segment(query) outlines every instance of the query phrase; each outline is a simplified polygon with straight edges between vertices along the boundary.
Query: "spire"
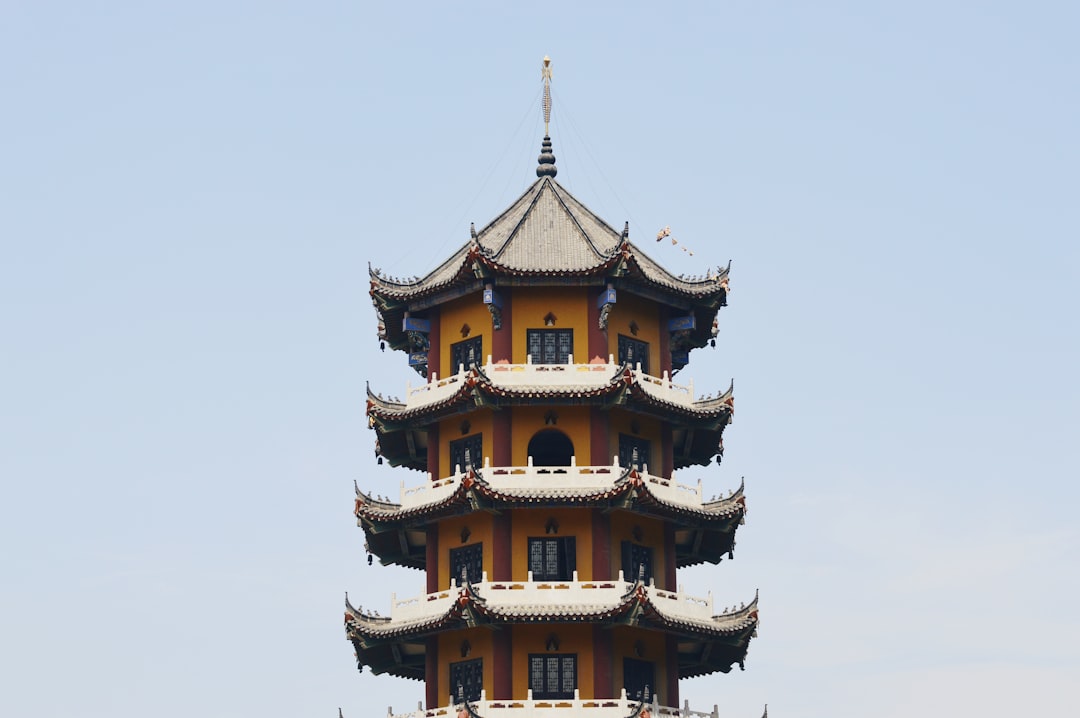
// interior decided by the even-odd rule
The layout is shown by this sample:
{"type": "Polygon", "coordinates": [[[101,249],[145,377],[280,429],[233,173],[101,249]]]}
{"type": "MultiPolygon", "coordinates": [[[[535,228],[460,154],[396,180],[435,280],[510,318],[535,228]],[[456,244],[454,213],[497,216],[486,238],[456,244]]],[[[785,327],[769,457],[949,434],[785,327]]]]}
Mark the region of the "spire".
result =
{"type": "Polygon", "coordinates": [[[543,140],[541,153],[538,158],[539,165],[536,170],[537,177],[555,177],[557,173],[549,130],[552,102],[550,88],[550,83],[552,75],[550,57],[544,56],[542,70],[542,77],[544,85],[543,104],[543,110],[545,125],[545,135],[543,140]]]}

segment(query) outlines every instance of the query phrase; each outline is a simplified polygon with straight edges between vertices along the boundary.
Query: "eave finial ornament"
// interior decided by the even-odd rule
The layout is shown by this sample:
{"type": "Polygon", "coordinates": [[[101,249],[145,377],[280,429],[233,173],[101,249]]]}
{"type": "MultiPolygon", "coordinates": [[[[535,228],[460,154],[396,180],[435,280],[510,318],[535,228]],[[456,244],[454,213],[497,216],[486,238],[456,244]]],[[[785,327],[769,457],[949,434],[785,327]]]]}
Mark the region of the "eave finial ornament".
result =
{"type": "Polygon", "coordinates": [[[550,85],[552,75],[550,57],[544,56],[542,68],[542,77],[544,85],[543,98],[543,110],[545,125],[545,134],[542,144],[542,151],[538,158],[539,165],[536,170],[537,177],[555,177],[557,173],[549,129],[552,103],[550,85]]]}

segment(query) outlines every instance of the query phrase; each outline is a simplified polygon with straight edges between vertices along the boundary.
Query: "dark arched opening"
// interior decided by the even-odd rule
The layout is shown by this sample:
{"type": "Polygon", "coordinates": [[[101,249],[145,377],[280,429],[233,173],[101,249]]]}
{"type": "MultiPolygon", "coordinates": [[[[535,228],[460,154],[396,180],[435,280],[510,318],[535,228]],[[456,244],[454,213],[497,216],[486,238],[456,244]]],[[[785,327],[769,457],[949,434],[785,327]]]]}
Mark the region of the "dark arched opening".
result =
{"type": "Polygon", "coordinates": [[[528,455],[532,457],[534,466],[569,466],[574,455],[573,443],[566,434],[556,429],[546,429],[538,432],[533,436],[528,445],[528,455]]]}

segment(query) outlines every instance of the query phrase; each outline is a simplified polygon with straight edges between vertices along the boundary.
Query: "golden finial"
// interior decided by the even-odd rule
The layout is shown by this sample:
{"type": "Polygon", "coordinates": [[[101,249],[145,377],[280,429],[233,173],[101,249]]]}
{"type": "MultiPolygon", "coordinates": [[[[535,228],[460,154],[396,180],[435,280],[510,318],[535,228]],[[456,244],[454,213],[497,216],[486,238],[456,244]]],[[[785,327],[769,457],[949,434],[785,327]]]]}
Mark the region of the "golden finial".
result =
{"type": "Polygon", "coordinates": [[[550,136],[549,128],[552,103],[550,89],[550,82],[552,77],[551,64],[551,60],[549,56],[543,57],[542,76],[544,84],[543,107],[545,126],[545,136],[550,136]]]}

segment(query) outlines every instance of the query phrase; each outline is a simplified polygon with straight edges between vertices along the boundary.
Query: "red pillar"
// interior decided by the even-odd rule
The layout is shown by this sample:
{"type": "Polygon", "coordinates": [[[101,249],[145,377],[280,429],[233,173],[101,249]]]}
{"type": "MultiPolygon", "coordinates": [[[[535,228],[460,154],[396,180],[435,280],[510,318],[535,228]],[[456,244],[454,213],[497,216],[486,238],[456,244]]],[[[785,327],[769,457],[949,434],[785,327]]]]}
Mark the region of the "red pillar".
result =
{"type": "Polygon", "coordinates": [[[512,577],[512,553],[511,549],[512,523],[512,512],[506,511],[493,517],[493,545],[492,550],[493,572],[492,581],[509,581],[512,577]]]}
{"type": "Polygon", "coordinates": [[[592,509],[592,552],[593,574],[591,579],[597,581],[611,580],[611,541],[609,516],[599,509],[592,509]]]}
{"type": "Polygon", "coordinates": [[[676,637],[672,635],[667,635],[666,641],[667,692],[667,696],[661,696],[662,704],[678,708],[680,701],[679,689],[678,682],[678,664],[677,641],[676,637]]]}
{"type": "Polygon", "coordinates": [[[512,678],[513,677],[511,627],[503,626],[493,634],[493,657],[494,661],[493,672],[493,694],[489,699],[500,700],[507,700],[513,698],[512,691],[512,678]]]}
{"type": "MultiPolygon", "coordinates": [[[[496,289],[503,303],[501,311],[501,329],[492,332],[492,344],[491,349],[492,361],[496,362],[502,359],[512,362],[512,291],[507,287],[496,289]]],[[[481,361],[486,362],[486,357],[481,361]]]]}
{"type": "Polygon", "coordinates": [[[608,699],[615,698],[613,679],[613,659],[612,632],[610,628],[606,628],[598,624],[594,624],[592,630],[594,661],[594,699],[608,699]]]}
{"type": "Polygon", "coordinates": [[[587,291],[588,313],[588,349],[586,357],[574,358],[579,363],[587,363],[597,356],[601,357],[606,361],[609,353],[608,348],[608,340],[606,332],[599,328],[600,309],[597,305],[598,298],[606,288],[602,287],[596,290],[587,291]]]}
{"type": "Polygon", "coordinates": [[[425,561],[426,567],[426,574],[427,592],[432,593],[439,590],[438,581],[438,557],[439,553],[438,548],[438,528],[434,525],[429,525],[426,531],[425,561]]]}
{"type": "Polygon", "coordinates": [[[440,705],[438,679],[438,636],[432,636],[426,640],[425,659],[425,697],[428,710],[432,710],[440,705]]]}

